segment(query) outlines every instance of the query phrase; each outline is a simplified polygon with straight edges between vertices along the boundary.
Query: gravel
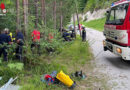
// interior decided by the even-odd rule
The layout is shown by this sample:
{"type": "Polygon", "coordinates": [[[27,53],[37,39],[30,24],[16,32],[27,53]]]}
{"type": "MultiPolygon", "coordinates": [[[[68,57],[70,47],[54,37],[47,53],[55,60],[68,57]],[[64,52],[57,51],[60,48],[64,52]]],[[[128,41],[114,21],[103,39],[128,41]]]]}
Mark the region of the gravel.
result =
{"type": "Polygon", "coordinates": [[[109,77],[107,85],[112,87],[112,90],[130,90],[130,61],[124,62],[119,56],[115,55],[112,53],[108,51],[104,52],[103,50],[103,46],[102,41],[106,38],[103,35],[103,33],[89,28],[85,28],[87,29],[87,38],[89,41],[89,43],[92,49],[95,59],[95,61],[94,61],[96,65],[95,70],[96,70],[101,73],[108,76],[109,77]]]}

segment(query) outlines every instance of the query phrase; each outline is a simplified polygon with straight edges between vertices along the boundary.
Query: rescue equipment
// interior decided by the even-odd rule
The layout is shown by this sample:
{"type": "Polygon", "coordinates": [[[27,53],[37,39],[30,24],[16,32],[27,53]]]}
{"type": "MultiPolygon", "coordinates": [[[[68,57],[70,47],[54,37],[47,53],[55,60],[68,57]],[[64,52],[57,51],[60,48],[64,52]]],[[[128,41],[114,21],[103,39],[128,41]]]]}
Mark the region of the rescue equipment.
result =
{"type": "Polygon", "coordinates": [[[61,72],[57,74],[56,78],[63,83],[70,88],[74,88],[76,84],[74,83],[76,82],[72,81],[72,79],[62,71],[59,71],[61,72]]]}

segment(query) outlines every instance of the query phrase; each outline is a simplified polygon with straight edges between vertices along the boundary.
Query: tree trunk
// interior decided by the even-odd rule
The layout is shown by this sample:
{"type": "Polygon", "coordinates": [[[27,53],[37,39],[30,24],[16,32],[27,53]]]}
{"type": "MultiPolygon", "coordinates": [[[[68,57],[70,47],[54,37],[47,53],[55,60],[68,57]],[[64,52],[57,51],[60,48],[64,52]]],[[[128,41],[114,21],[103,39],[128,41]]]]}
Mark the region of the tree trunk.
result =
{"type": "Polygon", "coordinates": [[[26,0],[26,4],[27,10],[27,28],[28,26],[28,22],[29,10],[29,0],[26,0]]]}
{"type": "Polygon", "coordinates": [[[18,0],[16,0],[16,15],[17,13],[16,23],[17,25],[16,24],[16,29],[20,29],[20,1],[18,0]]]}
{"type": "Polygon", "coordinates": [[[77,19],[78,23],[78,28],[80,32],[80,37],[81,35],[80,25],[79,24],[80,24],[78,12],[77,1],[78,0],[75,1],[76,11],[77,19]]]}
{"type": "Polygon", "coordinates": [[[23,0],[23,4],[24,12],[23,10],[24,14],[24,34],[26,38],[27,26],[28,22],[27,24],[28,19],[28,15],[26,14],[28,14],[28,10],[27,5],[28,1],[27,0],[23,0]]]}
{"type": "Polygon", "coordinates": [[[62,8],[62,1],[60,1],[60,9],[61,7],[60,14],[60,31],[62,34],[63,25],[63,21],[62,8]]]}
{"type": "Polygon", "coordinates": [[[41,8],[42,12],[41,10],[42,18],[43,21],[45,26],[46,26],[46,11],[45,4],[45,0],[41,0],[41,8]]]}
{"type": "Polygon", "coordinates": [[[54,25],[54,29],[56,29],[56,0],[54,2],[54,8],[53,6],[54,10],[53,8],[53,13],[54,25]]]}
{"type": "Polygon", "coordinates": [[[76,30],[75,19],[75,14],[73,14],[73,21],[74,27],[75,37],[76,39],[76,30]]]}
{"type": "Polygon", "coordinates": [[[35,28],[38,28],[38,0],[35,0],[35,28]]]}

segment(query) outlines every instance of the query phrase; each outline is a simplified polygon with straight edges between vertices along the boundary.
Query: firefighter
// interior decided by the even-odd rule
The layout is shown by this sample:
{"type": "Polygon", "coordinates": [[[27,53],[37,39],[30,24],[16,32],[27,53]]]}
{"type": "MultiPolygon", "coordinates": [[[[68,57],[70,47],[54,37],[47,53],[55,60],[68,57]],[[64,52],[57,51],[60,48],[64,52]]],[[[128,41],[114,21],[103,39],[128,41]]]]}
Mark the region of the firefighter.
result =
{"type": "Polygon", "coordinates": [[[71,38],[76,38],[76,35],[74,29],[73,29],[71,34],[71,38]]]}
{"type": "Polygon", "coordinates": [[[12,33],[11,31],[8,35],[10,36],[12,42],[15,42],[15,38],[12,33]]]}
{"type": "Polygon", "coordinates": [[[0,35],[0,57],[3,53],[4,59],[4,61],[8,61],[8,54],[7,49],[7,45],[11,44],[11,40],[9,36],[7,35],[5,29],[0,35]]]}
{"type": "Polygon", "coordinates": [[[32,35],[32,40],[31,49],[34,54],[33,48],[35,47],[36,50],[37,48],[37,52],[40,56],[40,30],[39,32],[36,28],[35,31],[34,29],[31,35],[32,35]]]}
{"type": "Polygon", "coordinates": [[[71,41],[71,34],[67,32],[68,31],[64,29],[63,31],[63,35],[62,36],[65,40],[66,41],[71,41]]]}
{"type": "Polygon", "coordinates": [[[11,42],[15,42],[15,38],[12,33],[11,31],[10,33],[8,28],[5,28],[4,30],[6,34],[10,37],[11,41],[11,42]]]}
{"type": "Polygon", "coordinates": [[[16,41],[17,45],[16,50],[16,58],[20,60],[21,62],[22,60],[22,55],[24,42],[24,37],[21,31],[20,30],[16,30],[16,41]]]}
{"type": "MultiPolygon", "coordinates": [[[[8,36],[10,39],[12,45],[14,41],[15,43],[15,38],[12,33],[11,31],[10,33],[8,28],[5,28],[4,30],[5,32],[8,36]]],[[[17,54],[15,52],[15,48],[14,50],[13,46],[11,46],[11,47],[13,51],[14,52],[10,52],[14,54],[13,55],[17,54]]]]}
{"type": "Polygon", "coordinates": [[[82,27],[83,31],[82,29],[82,41],[85,42],[86,40],[86,32],[85,27],[82,27]]]}

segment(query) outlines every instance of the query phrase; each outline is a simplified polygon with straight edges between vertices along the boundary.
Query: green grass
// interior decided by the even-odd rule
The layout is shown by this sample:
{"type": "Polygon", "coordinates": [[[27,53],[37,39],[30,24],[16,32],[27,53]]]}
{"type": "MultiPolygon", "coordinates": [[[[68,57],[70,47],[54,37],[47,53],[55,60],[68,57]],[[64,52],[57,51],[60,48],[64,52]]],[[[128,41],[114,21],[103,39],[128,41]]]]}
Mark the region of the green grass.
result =
{"type": "MultiPolygon", "coordinates": [[[[71,42],[67,42],[61,49],[59,54],[46,55],[46,54],[43,55],[39,57],[38,56],[34,58],[37,62],[36,64],[26,65],[22,71],[19,71],[13,68],[12,69],[12,65],[11,65],[11,69],[9,68],[7,63],[0,63],[0,76],[5,76],[4,79],[4,81],[6,80],[7,81],[10,77],[14,77],[18,76],[18,78],[16,82],[13,82],[21,86],[20,90],[66,90],[69,88],[63,84],[62,83],[57,85],[55,84],[48,86],[40,80],[42,74],[51,74],[55,69],[58,73],[62,69],[64,73],[70,76],[70,75],[76,71],[84,70],[82,71],[87,74],[87,78],[84,80],[82,80],[78,78],[72,78],[73,81],[76,81],[77,84],[75,90],[94,90],[93,82],[94,83],[100,83],[103,88],[108,86],[106,86],[106,82],[104,79],[95,77],[94,75],[96,74],[97,75],[99,73],[94,73],[93,75],[93,65],[91,65],[95,63],[91,63],[92,56],[91,51],[87,42],[82,42],[81,38],[77,37],[77,39],[76,40],[71,42]]],[[[14,62],[9,62],[12,63],[16,63],[16,61],[14,62]]],[[[32,54],[30,57],[30,61],[31,59],[31,58],[32,54]]],[[[6,82],[1,82],[0,83],[4,83],[6,82]]],[[[109,89],[105,89],[103,90],[107,90],[109,89]]]]}
{"type": "Polygon", "coordinates": [[[97,30],[102,31],[104,30],[104,26],[106,19],[107,18],[100,18],[102,19],[98,19],[87,22],[81,22],[82,24],[89,28],[92,28],[97,30]]]}
{"type": "MultiPolygon", "coordinates": [[[[83,67],[86,63],[90,63],[90,61],[92,57],[92,55],[89,49],[89,46],[87,42],[85,43],[84,44],[80,38],[77,38],[77,40],[70,42],[66,43],[66,45],[61,48],[61,53],[57,55],[46,56],[42,56],[37,59],[38,60],[40,61],[40,64],[30,68],[29,70],[26,69],[23,77],[22,75],[19,80],[16,82],[22,86],[21,90],[51,90],[49,89],[56,90],[65,90],[68,88],[62,84],[58,85],[52,85],[47,87],[45,83],[41,82],[40,79],[41,75],[46,74],[51,74],[52,71],[56,70],[58,73],[61,70],[63,70],[66,74],[71,75],[72,72],[73,74],[76,70],[80,71],[82,66],[83,67]]],[[[77,82],[75,79],[74,80],[77,82]]]]}

